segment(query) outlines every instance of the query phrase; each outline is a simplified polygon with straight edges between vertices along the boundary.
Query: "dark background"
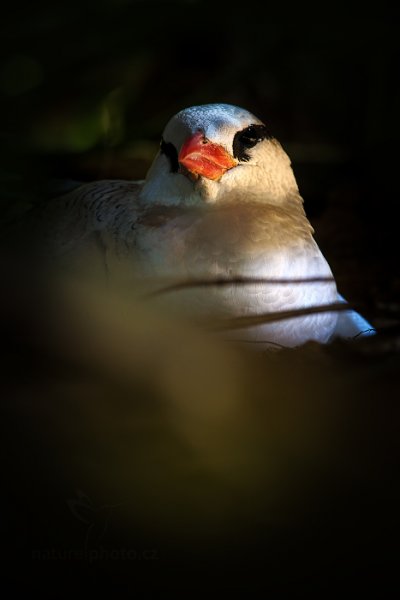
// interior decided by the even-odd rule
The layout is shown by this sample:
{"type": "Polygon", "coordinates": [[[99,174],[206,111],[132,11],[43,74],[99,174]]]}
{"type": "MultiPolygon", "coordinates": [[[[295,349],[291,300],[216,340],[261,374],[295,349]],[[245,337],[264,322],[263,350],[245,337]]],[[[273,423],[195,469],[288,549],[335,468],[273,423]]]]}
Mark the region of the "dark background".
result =
{"type": "MultiPolygon", "coordinates": [[[[166,423],[148,425],[149,442],[135,441],[120,451],[120,418],[132,393],[139,399],[133,414],[142,416],[141,400],[150,399],[158,415],[163,414],[163,395],[140,381],[130,385],[113,380],[86,395],[65,392],[68,382],[88,379],[87,368],[66,361],[54,340],[38,352],[36,339],[48,338],[48,299],[41,288],[31,306],[31,291],[22,285],[11,321],[4,310],[7,428],[6,439],[5,547],[11,573],[24,572],[33,581],[126,580],[134,587],[181,587],[186,577],[191,590],[208,578],[216,586],[272,589],[289,585],[329,589],[330,583],[348,586],[352,577],[360,585],[387,582],[398,570],[398,491],[396,486],[398,458],[398,361],[396,329],[388,347],[377,342],[367,356],[342,348],[284,357],[276,364],[256,366],[254,390],[250,384],[243,396],[254,409],[248,430],[257,424],[259,389],[270,390],[267,378],[276,375],[274,402],[283,407],[283,436],[265,448],[262,436],[243,463],[260,475],[249,484],[244,476],[235,487],[209,473],[190,468],[181,457],[186,455],[166,423]],[[107,504],[119,503],[123,481],[128,481],[130,503],[141,485],[158,520],[151,525],[141,499],[135,518],[120,511],[108,538],[101,538],[107,504]],[[277,455],[286,491],[267,519],[262,507],[269,497],[269,484],[255,458],[264,452],[277,455]],[[110,457],[103,457],[89,425],[75,429],[83,402],[95,421],[100,397],[109,423],[98,434],[110,448],[110,457]],[[329,419],[332,401],[340,415],[328,431],[328,450],[320,451],[319,441],[307,455],[309,415],[316,435],[320,413],[329,419]],[[298,394],[302,402],[300,451],[286,454],[292,442],[292,398],[298,394]],[[111,560],[110,551],[133,546],[139,554],[156,545],[157,561],[111,560]],[[129,452],[139,454],[132,481],[124,471],[113,495],[112,471],[129,452]],[[90,561],[64,554],[84,549],[83,539],[88,531],[96,553],[105,545],[106,558],[90,561]],[[85,462],[98,461],[107,474],[106,492],[85,462]],[[75,521],[64,507],[72,496],[79,506],[75,521]],[[175,513],[157,513],[163,501],[178,506],[175,513]],[[211,514],[210,521],[195,501],[199,496],[211,514]],[[154,471],[155,489],[142,469],[154,471]],[[48,549],[56,549],[58,559],[45,558],[48,549]],[[159,451],[160,434],[170,454],[159,451]],[[107,400],[116,405],[115,412],[105,410],[107,400]],[[285,360],[294,379],[289,385],[285,360]],[[53,400],[62,403],[59,418],[53,400]],[[228,523],[216,532],[225,514],[228,523]]],[[[394,11],[381,2],[370,16],[348,5],[342,13],[306,16],[303,6],[283,6],[284,16],[267,3],[231,5],[196,1],[165,2],[110,0],[77,4],[63,0],[58,2],[12,3],[2,15],[0,78],[1,117],[0,194],[2,228],[73,182],[105,178],[142,179],[157,149],[163,126],[175,112],[190,105],[222,101],[243,106],[262,118],[290,155],[309,218],[316,229],[316,237],[336,276],[340,290],[379,328],[399,324],[400,276],[398,262],[399,21],[394,11]]],[[[89,370],[91,379],[103,380],[89,370]]]]}

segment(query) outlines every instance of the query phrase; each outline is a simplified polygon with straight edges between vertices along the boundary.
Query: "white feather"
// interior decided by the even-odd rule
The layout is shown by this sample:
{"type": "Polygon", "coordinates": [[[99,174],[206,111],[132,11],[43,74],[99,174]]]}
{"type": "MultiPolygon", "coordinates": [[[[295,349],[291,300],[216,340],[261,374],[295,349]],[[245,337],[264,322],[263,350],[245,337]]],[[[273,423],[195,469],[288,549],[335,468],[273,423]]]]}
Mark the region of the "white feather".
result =
{"type": "MultiPolygon", "coordinates": [[[[223,278],[291,279],[326,278],[331,280],[308,283],[255,283],[181,289],[168,296],[177,306],[191,314],[232,318],[326,305],[337,301],[337,290],[330,268],[313,238],[313,230],[304,213],[302,201],[288,156],[276,140],[267,138],[248,150],[249,160],[225,172],[218,181],[200,177],[195,182],[183,172],[172,172],[168,157],[160,152],[156,157],[144,182],[98,182],[84,186],[59,200],[66,216],[58,227],[58,244],[65,249],[82,242],[95,232],[99,232],[106,250],[108,267],[117,260],[130,265],[136,278],[158,284],[202,279],[223,278]]],[[[235,333],[235,337],[294,347],[311,339],[325,343],[335,335],[350,337],[371,328],[357,313],[322,312],[247,328],[235,333]]],[[[187,108],[171,118],[163,133],[163,139],[179,151],[186,139],[201,130],[208,139],[232,153],[234,134],[253,124],[261,124],[260,120],[244,109],[224,104],[187,108]]]]}
{"type": "MultiPolygon", "coordinates": [[[[354,310],[339,312],[337,323],[332,335],[332,339],[338,338],[353,339],[361,336],[364,337],[375,335],[376,331],[369,322],[354,310]]],[[[347,304],[347,301],[338,293],[338,301],[347,304]]]]}

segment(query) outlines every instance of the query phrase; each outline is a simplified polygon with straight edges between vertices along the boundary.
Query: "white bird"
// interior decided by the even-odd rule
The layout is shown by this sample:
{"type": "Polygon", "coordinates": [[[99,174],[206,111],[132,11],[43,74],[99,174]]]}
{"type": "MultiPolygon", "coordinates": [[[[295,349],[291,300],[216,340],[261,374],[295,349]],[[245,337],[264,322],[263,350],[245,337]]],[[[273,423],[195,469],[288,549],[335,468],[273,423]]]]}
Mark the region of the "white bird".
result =
{"type": "MultiPolygon", "coordinates": [[[[170,119],[162,135],[160,149],[144,181],[102,181],[86,184],[51,203],[57,222],[51,232],[58,249],[67,254],[83,248],[96,236],[101,240],[109,273],[115,268],[115,260],[130,261],[136,277],[154,284],[224,280],[223,285],[177,288],[168,295],[190,314],[229,318],[256,316],[341,302],[331,270],[313,237],[313,230],[306,216],[289,158],[277,140],[271,136],[263,122],[246,110],[227,104],[209,104],[185,109],[170,119]],[[251,284],[242,279],[256,279],[251,284]]],[[[337,336],[350,338],[373,329],[359,314],[349,311],[328,311],[254,325],[240,330],[240,337],[267,344],[294,347],[311,339],[325,344],[337,336]]]]}

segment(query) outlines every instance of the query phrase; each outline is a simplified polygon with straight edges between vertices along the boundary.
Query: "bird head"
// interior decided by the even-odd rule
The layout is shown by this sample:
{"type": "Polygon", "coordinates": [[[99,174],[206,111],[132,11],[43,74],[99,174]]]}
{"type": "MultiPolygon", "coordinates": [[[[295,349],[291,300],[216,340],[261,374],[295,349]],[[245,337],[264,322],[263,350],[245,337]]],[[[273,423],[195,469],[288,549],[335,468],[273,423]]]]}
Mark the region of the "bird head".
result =
{"type": "Polygon", "coordinates": [[[208,104],[184,109],[171,118],[163,132],[159,151],[147,176],[142,195],[143,200],[174,205],[197,205],[227,202],[259,202],[283,205],[288,202],[301,201],[289,158],[277,140],[270,135],[264,123],[248,111],[233,105],[223,104],[208,104]]]}

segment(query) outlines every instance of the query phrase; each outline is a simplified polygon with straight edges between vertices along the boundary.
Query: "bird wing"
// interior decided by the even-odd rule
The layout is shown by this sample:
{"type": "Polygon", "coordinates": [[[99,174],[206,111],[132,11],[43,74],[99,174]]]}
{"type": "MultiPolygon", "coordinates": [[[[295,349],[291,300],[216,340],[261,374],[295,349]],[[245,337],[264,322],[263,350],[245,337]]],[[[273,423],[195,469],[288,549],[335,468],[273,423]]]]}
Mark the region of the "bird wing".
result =
{"type": "Polygon", "coordinates": [[[98,232],[106,230],[115,230],[131,224],[136,220],[138,196],[142,187],[142,182],[134,182],[115,180],[103,180],[83,185],[69,193],[62,196],[47,204],[40,214],[48,230],[50,223],[54,228],[50,233],[59,249],[67,249],[76,245],[94,232],[98,232]]]}
{"type": "Polygon", "coordinates": [[[44,258],[50,261],[62,259],[71,264],[75,257],[79,263],[79,257],[98,258],[99,251],[104,244],[101,239],[104,231],[117,231],[119,227],[131,227],[137,216],[138,197],[143,183],[113,180],[103,180],[82,185],[70,192],[36,206],[19,221],[9,228],[6,235],[13,245],[27,251],[32,249],[44,258]]]}
{"type": "MultiPolygon", "coordinates": [[[[342,311],[338,313],[337,323],[332,335],[332,339],[338,338],[353,339],[360,336],[369,336],[374,335],[376,331],[369,322],[353,309],[348,311],[342,311]]],[[[337,300],[341,303],[348,303],[339,293],[337,300]]]]}

